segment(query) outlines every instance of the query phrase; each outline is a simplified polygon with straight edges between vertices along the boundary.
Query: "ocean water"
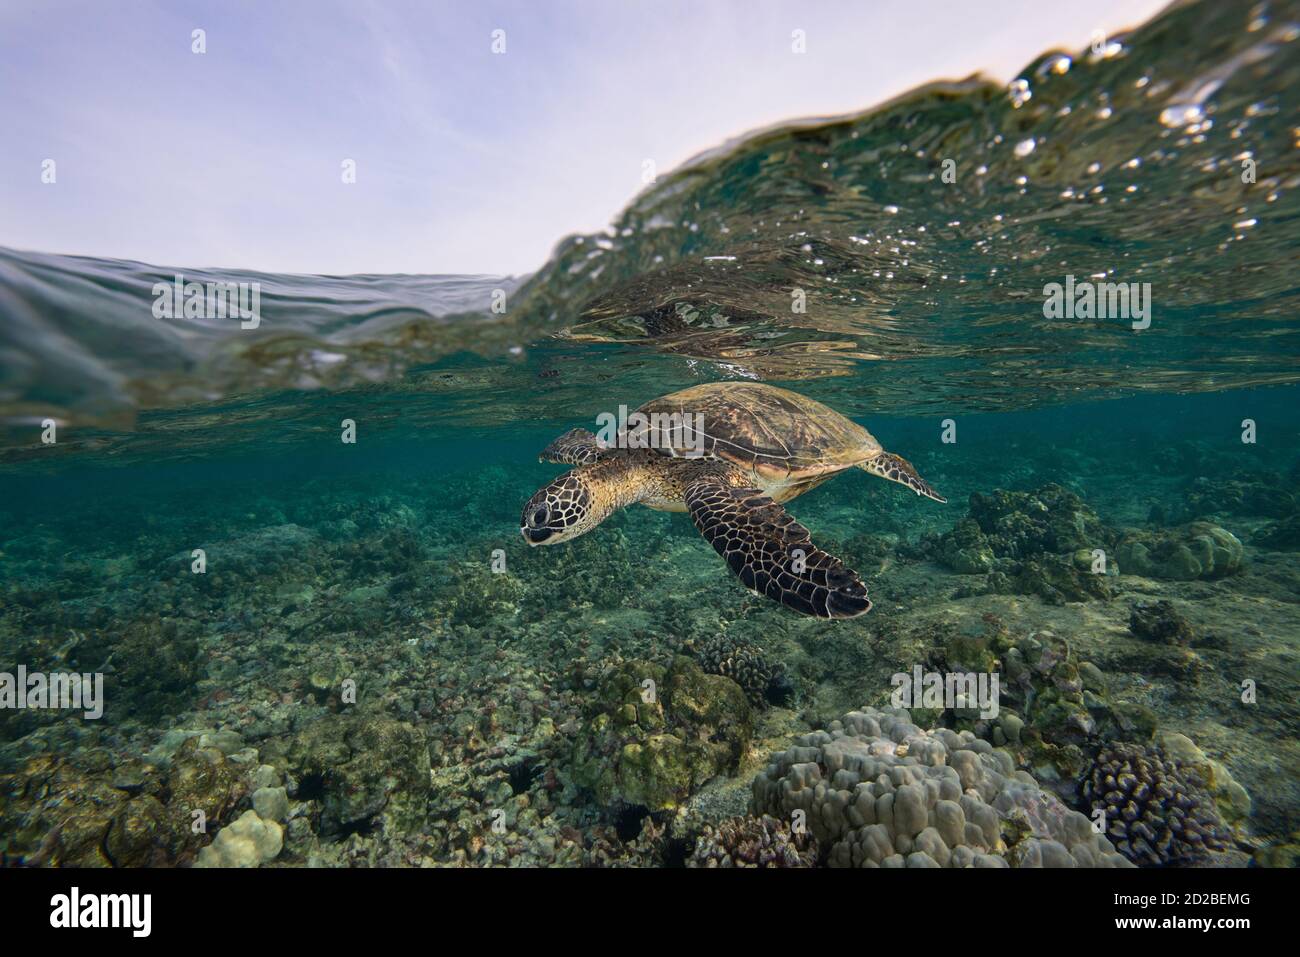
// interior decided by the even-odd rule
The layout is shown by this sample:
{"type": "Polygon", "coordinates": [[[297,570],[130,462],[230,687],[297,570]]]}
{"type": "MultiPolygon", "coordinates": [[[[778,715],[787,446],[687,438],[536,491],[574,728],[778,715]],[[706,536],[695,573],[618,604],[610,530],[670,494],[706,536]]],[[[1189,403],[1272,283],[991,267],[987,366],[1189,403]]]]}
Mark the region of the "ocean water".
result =
{"type": "Polygon", "coordinates": [[[0,250],[0,668],[9,674],[102,676],[102,715],[0,701],[0,856],[12,865],[613,866],[1072,863],[1192,867],[1293,865],[1300,850],[1300,324],[1297,320],[1299,5],[1188,2],[1095,49],[1044,53],[1011,84],[939,83],[855,116],[791,123],[721,146],[647,188],[604,234],[568,238],[533,276],[274,276],[0,250]],[[847,622],[806,618],[743,588],[685,516],[632,506],[574,542],[530,550],[518,532],[525,501],[565,468],[537,458],[564,431],[696,383],[754,381],[797,391],[862,424],[949,500],[945,506],[853,469],[787,505],[817,543],[862,576],[875,608],[847,622]],[[258,285],[258,319],[157,316],[156,303],[177,278],[258,285]],[[967,700],[921,699],[897,714],[897,675],[998,675],[997,714],[967,700]],[[1050,305],[1051,292],[1108,283],[1132,292],[1127,311],[1102,288],[1103,313],[1050,305]],[[884,814],[876,787],[922,815],[884,814]],[[939,766],[929,793],[914,768],[939,766]]]}

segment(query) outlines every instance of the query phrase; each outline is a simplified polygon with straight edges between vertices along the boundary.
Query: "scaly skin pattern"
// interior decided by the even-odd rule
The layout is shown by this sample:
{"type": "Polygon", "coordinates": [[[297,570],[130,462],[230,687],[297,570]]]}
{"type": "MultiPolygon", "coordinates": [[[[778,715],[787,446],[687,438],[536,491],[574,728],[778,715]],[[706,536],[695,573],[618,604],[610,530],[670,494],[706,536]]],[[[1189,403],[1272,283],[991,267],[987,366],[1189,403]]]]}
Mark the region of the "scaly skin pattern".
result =
{"type": "Polygon", "coordinates": [[[809,531],[786,512],[782,506],[756,488],[736,487],[728,483],[725,476],[706,475],[686,487],[686,503],[697,528],[750,591],[777,601],[802,614],[825,618],[851,618],[866,613],[871,607],[866,588],[856,573],[812,543],[809,531]]]}
{"type": "Polygon", "coordinates": [[[596,463],[601,454],[594,434],[586,430],[575,428],[554,440],[539,456],[539,461],[548,461],[562,464],[581,465],[596,463]]]}
{"type": "MultiPolygon", "coordinates": [[[[521,523],[521,531],[530,545],[564,541],[583,534],[602,522],[615,510],[643,501],[650,505],[682,498],[673,461],[650,451],[600,450],[597,460],[558,477],[534,495],[525,507],[521,523]]],[[[583,454],[580,449],[556,449],[552,445],[542,456],[556,461],[560,455],[583,454]]]]}
{"type": "MultiPolygon", "coordinates": [[[[716,460],[688,462],[648,450],[604,452],[598,462],[580,467],[551,483],[551,509],[583,508],[586,512],[569,525],[564,537],[573,537],[595,526],[615,510],[636,502],[666,510],[689,511],[697,528],[751,591],[779,602],[803,614],[826,618],[848,618],[866,613],[871,607],[866,588],[855,572],[811,542],[810,532],[787,513],[776,500],[754,485],[755,474],[716,460]]],[[[774,492],[792,497],[811,483],[773,488],[774,492]]]]}
{"type": "Polygon", "coordinates": [[[879,455],[865,462],[861,463],[858,467],[870,473],[913,489],[916,493],[941,503],[947,503],[946,499],[933,490],[908,461],[897,455],[881,451],[879,455]]]}
{"type": "Polygon", "coordinates": [[[767,385],[728,383],[694,387],[648,403],[640,412],[701,416],[704,422],[702,457],[687,457],[655,448],[601,448],[594,434],[577,428],[556,439],[541,455],[544,460],[579,465],[534,495],[524,510],[520,531],[531,545],[562,542],[591,530],[616,510],[637,502],[659,510],[689,512],[696,527],[748,589],[806,615],[835,619],[856,617],[871,610],[866,588],[857,573],[812,543],[809,531],[785,511],[781,504],[824,482],[838,472],[855,466],[940,502],[945,502],[903,457],[884,451],[866,429],[808,398],[767,385]]]}

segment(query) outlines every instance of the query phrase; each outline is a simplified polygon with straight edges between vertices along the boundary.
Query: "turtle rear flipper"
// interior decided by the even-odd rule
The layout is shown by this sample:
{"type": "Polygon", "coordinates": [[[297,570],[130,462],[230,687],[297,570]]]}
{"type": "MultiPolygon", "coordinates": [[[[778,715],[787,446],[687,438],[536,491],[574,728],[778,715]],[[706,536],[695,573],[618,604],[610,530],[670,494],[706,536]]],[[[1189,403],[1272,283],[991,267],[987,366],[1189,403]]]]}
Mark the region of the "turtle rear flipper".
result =
{"type": "Polygon", "coordinates": [[[604,450],[600,447],[596,436],[586,429],[573,429],[557,438],[545,448],[539,457],[539,461],[548,461],[561,464],[580,465],[592,464],[597,461],[604,450]]]}
{"type": "Polygon", "coordinates": [[[782,506],[756,488],[731,486],[723,476],[713,476],[693,482],[685,489],[684,500],[697,528],[751,591],[777,601],[805,615],[835,619],[852,618],[866,613],[871,607],[866,588],[856,573],[836,558],[812,544],[809,531],[786,512],[782,506]]]}
{"type": "Polygon", "coordinates": [[[912,464],[900,456],[891,453],[883,452],[858,466],[863,470],[891,481],[902,484],[914,490],[917,494],[925,496],[945,505],[947,500],[932,489],[926,481],[921,478],[912,464]]]}

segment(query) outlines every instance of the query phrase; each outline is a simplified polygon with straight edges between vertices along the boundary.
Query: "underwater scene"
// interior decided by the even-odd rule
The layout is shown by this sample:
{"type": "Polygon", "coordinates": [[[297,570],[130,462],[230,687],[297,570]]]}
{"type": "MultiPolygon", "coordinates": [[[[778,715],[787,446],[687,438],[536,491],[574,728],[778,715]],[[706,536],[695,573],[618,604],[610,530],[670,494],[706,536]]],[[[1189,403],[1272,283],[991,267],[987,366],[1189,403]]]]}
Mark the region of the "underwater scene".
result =
{"type": "Polygon", "coordinates": [[[547,265],[528,277],[239,273],[0,248],[0,862],[25,867],[1296,867],[1300,842],[1300,3],[1179,2],[1139,29],[1040,55],[1011,83],[941,81],[855,115],[788,123],[723,144],[645,188],[606,232],[562,240],[547,265]]]}

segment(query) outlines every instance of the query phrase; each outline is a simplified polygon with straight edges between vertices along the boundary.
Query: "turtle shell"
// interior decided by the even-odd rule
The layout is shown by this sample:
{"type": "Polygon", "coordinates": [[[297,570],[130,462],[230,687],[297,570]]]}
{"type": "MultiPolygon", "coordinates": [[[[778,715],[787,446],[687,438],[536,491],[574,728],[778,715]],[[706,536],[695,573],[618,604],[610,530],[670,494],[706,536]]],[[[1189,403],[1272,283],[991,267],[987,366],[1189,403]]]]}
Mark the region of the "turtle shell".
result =
{"type": "Polygon", "coordinates": [[[868,461],[880,453],[882,447],[866,429],[820,403],[793,392],[760,383],[726,382],[695,386],[648,402],[636,411],[646,418],[643,422],[630,415],[625,434],[629,442],[677,457],[712,457],[724,459],[767,478],[799,480],[838,471],[868,461]],[[681,421],[685,440],[664,441],[665,427],[681,421]],[[692,440],[691,425],[702,422],[701,437],[692,440]]]}

